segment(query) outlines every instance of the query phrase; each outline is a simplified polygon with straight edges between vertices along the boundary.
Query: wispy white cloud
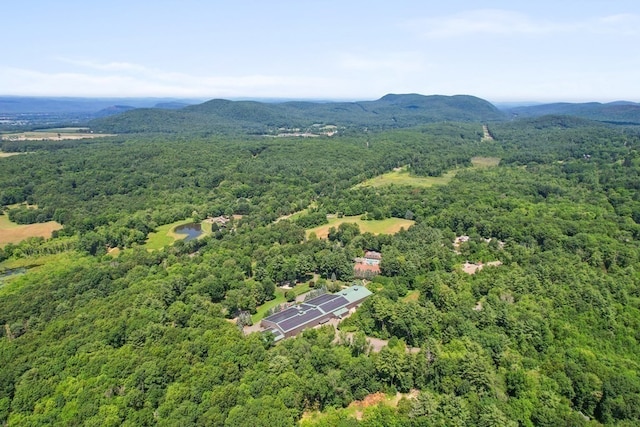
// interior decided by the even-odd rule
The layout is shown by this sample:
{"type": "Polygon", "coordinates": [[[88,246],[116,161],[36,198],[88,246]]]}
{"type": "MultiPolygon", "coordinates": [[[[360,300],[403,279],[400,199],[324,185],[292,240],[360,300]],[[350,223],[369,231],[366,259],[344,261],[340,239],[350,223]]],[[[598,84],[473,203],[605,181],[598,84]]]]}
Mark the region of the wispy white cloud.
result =
{"type": "Polygon", "coordinates": [[[430,38],[438,38],[461,37],[477,34],[491,34],[495,35],[518,34],[540,34],[568,30],[567,26],[553,23],[536,21],[522,13],[507,10],[491,9],[483,9],[459,13],[454,15],[415,20],[409,23],[411,29],[421,35],[430,38]]]}
{"type": "Polygon", "coordinates": [[[479,9],[450,15],[411,20],[407,25],[409,29],[423,37],[434,39],[438,39],[479,35],[516,35],[521,34],[540,35],[579,32],[605,33],[625,35],[639,33],[640,25],[640,16],[633,14],[622,14],[571,21],[564,21],[534,18],[524,13],[510,10],[496,9],[479,9]]]}
{"type": "Polygon", "coordinates": [[[211,96],[281,96],[286,97],[320,95],[330,88],[332,83],[329,79],[313,77],[256,75],[234,76],[202,76],[145,69],[143,74],[130,73],[119,70],[96,74],[82,71],[49,73],[33,70],[0,66],[0,93],[9,94],[61,96],[164,96],[196,97],[211,96]]]}
{"type": "Polygon", "coordinates": [[[634,14],[617,14],[607,16],[597,19],[593,26],[591,26],[595,32],[618,34],[630,36],[631,35],[640,35],[640,15],[634,14]]]}

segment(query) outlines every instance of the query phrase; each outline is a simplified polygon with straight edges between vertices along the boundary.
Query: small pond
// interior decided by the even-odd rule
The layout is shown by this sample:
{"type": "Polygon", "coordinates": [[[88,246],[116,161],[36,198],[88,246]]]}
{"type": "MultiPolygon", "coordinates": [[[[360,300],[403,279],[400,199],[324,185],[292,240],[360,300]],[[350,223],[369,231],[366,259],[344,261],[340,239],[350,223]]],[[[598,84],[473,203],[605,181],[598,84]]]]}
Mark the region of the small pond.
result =
{"type": "Polygon", "coordinates": [[[1,271],[0,272],[0,281],[4,279],[9,277],[26,273],[27,269],[28,268],[22,267],[18,268],[8,269],[1,271]]]}
{"type": "Polygon", "coordinates": [[[200,223],[188,223],[190,224],[185,224],[177,227],[173,230],[176,234],[185,235],[184,241],[189,241],[198,238],[203,233],[202,228],[200,223]]]}

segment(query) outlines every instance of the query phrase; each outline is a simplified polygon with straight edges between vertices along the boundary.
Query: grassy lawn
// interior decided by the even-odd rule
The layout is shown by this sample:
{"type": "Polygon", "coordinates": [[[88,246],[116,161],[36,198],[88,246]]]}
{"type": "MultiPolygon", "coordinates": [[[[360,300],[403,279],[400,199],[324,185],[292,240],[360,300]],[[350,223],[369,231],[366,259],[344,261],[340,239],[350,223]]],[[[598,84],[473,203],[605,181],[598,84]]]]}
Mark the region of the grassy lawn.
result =
{"type": "Polygon", "coordinates": [[[0,230],[3,231],[19,227],[19,224],[14,223],[9,220],[8,215],[4,214],[5,215],[0,215],[0,230]]]}
{"type": "Polygon", "coordinates": [[[50,238],[53,231],[61,229],[62,225],[54,221],[48,221],[50,222],[23,225],[17,224],[10,221],[7,215],[0,215],[0,247],[3,247],[9,243],[18,243],[30,237],[39,237],[50,238]]]}
{"type": "Polygon", "coordinates": [[[356,185],[356,187],[377,187],[391,185],[391,184],[426,188],[436,185],[445,185],[455,176],[456,172],[454,169],[439,177],[424,177],[411,175],[407,167],[405,167],[377,176],[356,185]]]}
{"type": "Polygon", "coordinates": [[[403,302],[416,301],[417,301],[419,297],[419,291],[417,290],[411,290],[401,299],[403,302]]]}
{"type": "Polygon", "coordinates": [[[115,258],[117,258],[120,254],[122,251],[120,248],[116,247],[115,248],[111,248],[107,251],[108,255],[110,255],[115,258]]]}
{"type": "Polygon", "coordinates": [[[308,208],[303,210],[302,210],[291,214],[282,216],[276,219],[276,223],[283,220],[287,219],[292,221],[298,218],[303,215],[308,213],[309,209],[308,208]]]}
{"type": "Polygon", "coordinates": [[[34,132],[38,132],[41,133],[45,132],[52,133],[71,133],[86,132],[90,131],[90,128],[84,127],[63,127],[61,128],[51,128],[34,130],[34,132]]]}
{"type": "Polygon", "coordinates": [[[310,206],[302,210],[295,212],[291,214],[282,216],[275,220],[276,223],[282,220],[287,219],[292,220],[292,221],[308,213],[310,209],[313,209],[317,207],[317,205],[314,201],[310,206]]]}
{"type": "Polygon", "coordinates": [[[494,167],[499,165],[501,159],[496,157],[473,157],[471,160],[473,166],[478,168],[485,167],[494,167]]]}
{"type": "Polygon", "coordinates": [[[87,128],[59,128],[55,129],[46,129],[22,132],[14,133],[6,133],[1,135],[0,139],[11,140],[62,140],[73,139],[96,138],[111,136],[114,136],[114,134],[91,133],[87,128]]]}
{"type": "Polygon", "coordinates": [[[292,221],[308,213],[309,212],[309,208],[296,212],[290,215],[289,218],[292,221]]]}
{"type": "MultiPolygon", "coordinates": [[[[286,302],[285,294],[285,290],[278,288],[276,288],[275,294],[276,298],[272,300],[268,301],[264,304],[257,308],[256,314],[252,315],[252,320],[254,324],[258,323],[261,319],[265,317],[265,313],[270,309],[278,305],[282,304],[286,302]]],[[[311,289],[308,283],[303,283],[297,285],[292,289],[296,296],[300,295],[307,292],[311,289]]]]}
{"type": "MultiPolygon", "coordinates": [[[[193,219],[189,218],[184,220],[177,221],[173,223],[167,224],[157,227],[157,231],[150,233],[144,246],[148,250],[159,250],[174,243],[175,241],[185,237],[186,236],[175,233],[174,229],[179,226],[192,223],[193,219]]],[[[203,225],[203,232],[207,232],[207,227],[203,225]]],[[[209,225],[208,232],[212,231],[209,225]]]]}
{"type": "Polygon", "coordinates": [[[27,154],[23,152],[4,152],[0,151],[0,158],[9,157],[16,155],[23,154],[27,154]]]}
{"type": "Polygon", "coordinates": [[[394,234],[400,231],[401,228],[407,229],[416,222],[415,221],[397,218],[388,218],[381,220],[362,220],[360,216],[348,216],[340,218],[329,218],[329,223],[327,224],[310,229],[306,231],[307,238],[311,233],[315,233],[318,238],[327,238],[330,227],[337,227],[342,223],[354,223],[358,225],[362,233],[369,232],[375,234],[394,234]]]}
{"type": "MultiPolygon", "coordinates": [[[[355,186],[356,188],[361,187],[378,187],[392,184],[426,188],[436,185],[447,185],[460,169],[451,170],[439,177],[430,177],[414,176],[410,174],[407,166],[406,166],[367,180],[355,186]]],[[[473,168],[492,167],[498,166],[501,159],[496,157],[473,157],[471,161],[473,168]]]]}

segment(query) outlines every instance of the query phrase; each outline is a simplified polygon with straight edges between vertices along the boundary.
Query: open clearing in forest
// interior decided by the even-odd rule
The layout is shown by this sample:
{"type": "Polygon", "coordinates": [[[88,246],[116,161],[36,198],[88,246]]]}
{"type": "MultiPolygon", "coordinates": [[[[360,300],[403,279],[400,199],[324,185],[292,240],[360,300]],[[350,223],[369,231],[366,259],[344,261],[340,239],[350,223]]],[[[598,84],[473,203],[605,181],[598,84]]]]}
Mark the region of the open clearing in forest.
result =
{"type": "Polygon", "coordinates": [[[497,157],[473,157],[471,160],[472,165],[476,168],[489,167],[494,167],[499,165],[501,159],[497,157]]]}
{"type": "Polygon", "coordinates": [[[315,233],[317,237],[323,239],[328,237],[329,229],[334,226],[336,230],[341,223],[354,223],[358,225],[361,233],[369,232],[373,234],[394,234],[400,231],[402,228],[407,229],[416,222],[415,221],[397,218],[388,218],[381,220],[362,220],[360,216],[347,216],[340,218],[335,217],[328,219],[329,223],[310,229],[306,230],[306,236],[309,237],[311,233],[315,233]]]}
{"type": "Polygon", "coordinates": [[[502,265],[502,262],[498,260],[499,261],[493,261],[485,263],[480,262],[478,263],[473,263],[465,262],[462,267],[463,272],[472,275],[481,270],[486,266],[490,266],[494,267],[502,265]]]}
{"type": "Polygon", "coordinates": [[[50,238],[53,231],[58,230],[63,228],[62,225],[54,221],[51,221],[43,223],[21,225],[10,221],[7,215],[0,215],[0,247],[3,247],[9,243],[13,243],[16,244],[30,237],[39,237],[50,238]]]}
{"type": "Polygon", "coordinates": [[[493,141],[494,139],[487,125],[483,125],[483,136],[481,140],[482,141],[493,141]]]}
{"type": "Polygon", "coordinates": [[[4,261],[0,262],[0,272],[6,272],[9,270],[23,269],[24,271],[5,278],[0,278],[0,300],[10,294],[15,294],[26,283],[23,281],[15,280],[26,274],[38,271],[43,266],[51,264],[58,265],[68,265],[77,260],[78,256],[76,252],[64,252],[55,254],[39,255],[31,257],[19,258],[11,258],[4,261]]]}
{"type": "MultiPolygon", "coordinates": [[[[459,171],[470,168],[453,169],[438,177],[420,176],[415,176],[410,173],[408,166],[405,166],[375,177],[374,177],[356,185],[355,187],[378,187],[392,185],[392,184],[426,188],[438,185],[447,185],[459,171]]],[[[472,165],[471,169],[475,168],[492,167],[497,166],[501,159],[496,157],[473,157],[471,160],[472,165]]]]}
{"type": "Polygon", "coordinates": [[[316,202],[312,202],[308,207],[302,210],[294,212],[290,214],[286,215],[284,215],[276,219],[275,223],[287,219],[292,221],[300,217],[301,216],[308,214],[311,209],[315,209],[317,207],[317,203],[316,202]]]}
{"type": "Polygon", "coordinates": [[[419,290],[409,290],[406,295],[400,299],[404,302],[414,301],[418,301],[419,297],[419,290]]]}
{"type": "MultiPolygon", "coordinates": [[[[272,308],[278,305],[282,304],[286,302],[285,294],[286,290],[279,287],[275,289],[275,299],[266,302],[262,305],[257,308],[256,313],[252,315],[252,321],[254,325],[260,322],[264,318],[267,311],[272,308]]],[[[309,283],[302,283],[295,286],[291,289],[297,297],[311,290],[309,283]]]]}
{"type": "Polygon", "coordinates": [[[75,127],[73,128],[62,128],[48,129],[14,133],[9,133],[0,135],[0,139],[4,140],[17,141],[52,140],[50,141],[71,140],[90,138],[98,138],[112,136],[116,136],[113,134],[92,133],[88,128],[81,128],[75,127]]]}
{"type": "MultiPolygon", "coordinates": [[[[347,408],[337,410],[348,416],[362,421],[366,408],[382,405],[388,406],[392,408],[396,408],[403,397],[409,400],[417,399],[419,391],[414,389],[407,393],[402,393],[398,392],[394,395],[388,395],[381,392],[372,393],[366,396],[361,400],[351,402],[347,408]]],[[[326,414],[320,411],[308,411],[303,414],[300,424],[305,425],[305,421],[320,421],[326,414]]]]}
{"type": "MultiPolygon", "coordinates": [[[[174,243],[175,241],[186,238],[186,235],[176,233],[174,229],[182,225],[193,223],[193,219],[189,218],[184,220],[177,221],[173,223],[167,224],[157,227],[157,231],[149,233],[147,240],[144,246],[148,250],[159,250],[174,243]]],[[[211,231],[211,224],[201,223],[203,235],[209,234],[211,231]]]]}
{"type": "Polygon", "coordinates": [[[24,152],[4,152],[0,151],[0,158],[10,157],[13,156],[23,154],[27,154],[24,152]]]}
{"type": "Polygon", "coordinates": [[[427,188],[436,185],[445,185],[455,176],[456,172],[455,170],[450,171],[438,177],[427,177],[410,175],[407,165],[403,167],[372,178],[356,185],[356,188],[361,187],[378,187],[392,185],[392,184],[427,188]]]}

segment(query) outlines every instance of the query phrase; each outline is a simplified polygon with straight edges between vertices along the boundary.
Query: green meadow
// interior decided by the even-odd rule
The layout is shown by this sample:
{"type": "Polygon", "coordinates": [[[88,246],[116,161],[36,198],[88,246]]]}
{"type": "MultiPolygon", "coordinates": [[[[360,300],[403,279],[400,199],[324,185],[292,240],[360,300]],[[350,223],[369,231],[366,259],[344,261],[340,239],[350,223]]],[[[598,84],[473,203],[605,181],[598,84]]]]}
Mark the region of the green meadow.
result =
{"type": "MultiPolygon", "coordinates": [[[[449,183],[458,172],[464,168],[451,170],[444,174],[438,177],[424,176],[415,176],[410,173],[408,166],[405,166],[375,177],[356,185],[356,187],[378,187],[392,185],[398,185],[427,188],[438,185],[445,185],[449,183]]],[[[471,159],[472,168],[494,167],[499,164],[501,158],[491,157],[475,157],[471,159]]]]}
{"type": "MultiPolygon", "coordinates": [[[[158,250],[163,248],[172,244],[177,240],[185,238],[185,235],[179,234],[174,231],[176,227],[194,222],[192,218],[185,219],[157,227],[156,231],[149,234],[148,238],[144,246],[149,250],[158,250]]],[[[211,226],[208,227],[204,224],[202,224],[203,235],[211,232],[211,226]]]]}
{"type": "Polygon", "coordinates": [[[337,228],[341,223],[354,223],[358,225],[362,233],[368,232],[374,234],[394,234],[400,231],[402,228],[407,229],[416,222],[415,221],[397,218],[388,218],[381,220],[365,220],[361,219],[361,216],[346,216],[341,218],[333,217],[328,219],[329,223],[307,230],[306,235],[309,236],[313,233],[319,238],[328,238],[329,228],[333,227],[337,228]]]}

